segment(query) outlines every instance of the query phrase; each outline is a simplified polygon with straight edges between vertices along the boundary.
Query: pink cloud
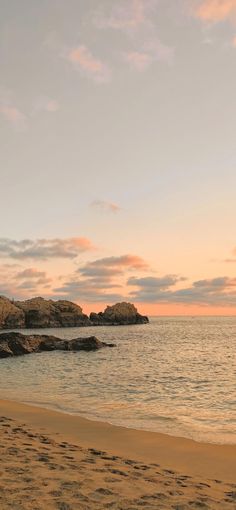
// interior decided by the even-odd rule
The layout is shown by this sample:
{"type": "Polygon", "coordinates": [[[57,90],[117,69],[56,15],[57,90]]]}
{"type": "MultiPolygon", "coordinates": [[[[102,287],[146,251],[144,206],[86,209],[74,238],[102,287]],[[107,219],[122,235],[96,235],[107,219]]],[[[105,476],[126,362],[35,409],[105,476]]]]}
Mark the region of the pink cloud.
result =
{"type": "Polygon", "coordinates": [[[98,259],[90,263],[89,264],[90,267],[108,267],[112,268],[119,267],[124,267],[132,269],[147,269],[148,265],[144,259],[137,255],[129,254],[125,254],[127,255],[106,257],[101,259],[98,259]]]}
{"type": "Polygon", "coordinates": [[[204,21],[215,22],[219,22],[232,17],[233,16],[236,20],[236,0],[204,0],[196,10],[195,15],[204,21]]]}
{"type": "Polygon", "coordinates": [[[100,28],[110,28],[118,30],[132,31],[135,30],[144,24],[149,22],[149,15],[152,10],[157,4],[158,0],[131,0],[128,2],[127,1],[120,2],[111,9],[110,15],[104,16],[106,15],[97,14],[95,20],[96,25],[100,28]]]}
{"type": "Polygon", "coordinates": [[[88,262],[84,265],[79,267],[75,273],[66,277],[62,285],[54,290],[60,296],[66,296],[77,300],[79,296],[83,301],[100,301],[107,300],[115,302],[124,299],[124,295],[117,294],[117,288],[126,293],[125,284],[127,275],[130,275],[130,272],[135,272],[146,271],[149,267],[147,263],[139,255],[127,254],[125,255],[107,257],[88,262]]]}
{"type": "Polygon", "coordinates": [[[155,62],[167,62],[167,63],[171,62],[173,55],[173,49],[166,46],[162,44],[159,40],[155,39],[151,39],[143,44],[141,51],[133,51],[127,52],[122,56],[124,56],[124,60],[137,70],[141,72],[145,71],[149,66],[155,62]]]}
{"type": "Polygon", "coordinates": [[[119,265],[131,268],[138,269],[143,269],[143,270],[148,268],[148,265],[144,259],[139,256],[135,255],[128,255],[130,254],[122,256],[117,260],[117,264],[115,265],[119,265]]]}
{"type": "Polygon", "coordinates": [[[133,0],[130,5],[126,6],[128,4],[115,8],[109,20],[107,20],[107,24],[112,28],[118,29],[122,28],[131,27],[136,27],[143,23],[145,19],[145,14],[144,3],[140,0],[133,0]]]}
{"type": "Polygon", "coordinates": [[[76,66],[83,72],[88,76],[92,77],[96,81],[101,82],[105,82],[109,81],[111,77],[111,73],[107,65],[93,55],[87,47],[81,44],[79,47],[73,49],[69,52],[67,56],[68,60],[76,66]]]}
{"type": "Polygon", "coordinates": [[[82,237],[73,237],[75,238],[70,238],[66,240],[62,240],[62,244],[63,242],[65,246],[66,244],[68,248],[76,248],[81,251],[93,250],[94,248],[94,246],[88,238],[82,237]]]}
{"type": "Polygon", "coordinates": [[[41,112],[45,112],[54,113],[58,111],[60,107],[58,101],[52,98],[50,98],[46,96],[41,96],[36,100],[32,113],[33,115],[37,114],[41,112]]]}
{"type": "Polygon", "coordinates": [[[58,111],[59,107],[59,105],[57,101],[53,100],[49,100],[47,104],[46,105],[46,110],[50,112],[54,112],[58,111]]]}
{"type": "Polygon", "coordinates": [[[7,121],[16,128],[21,129],[22,129],[26,127],[26,118],[24,114],[17,108],[13,106],[7,105],[3,105],[1,106],[0,107],[0,111],[7,121]]]}
{"type": "Polygon", "coordinates": [[[132,48],[122,53],[123,60],[135,69],[141,72],[145,71],[150,65],[156,61],[170,62],[173,56],[173,49],[162,43],[157,36],[157,30],[154,17],[159,0],[122,0],[119,2],[114,2],[110,11],[110,15],[100,11],[95,14],[95,23],[98,28],[103,29],[111,29],[124,31],[132,41],[132,48]]]}

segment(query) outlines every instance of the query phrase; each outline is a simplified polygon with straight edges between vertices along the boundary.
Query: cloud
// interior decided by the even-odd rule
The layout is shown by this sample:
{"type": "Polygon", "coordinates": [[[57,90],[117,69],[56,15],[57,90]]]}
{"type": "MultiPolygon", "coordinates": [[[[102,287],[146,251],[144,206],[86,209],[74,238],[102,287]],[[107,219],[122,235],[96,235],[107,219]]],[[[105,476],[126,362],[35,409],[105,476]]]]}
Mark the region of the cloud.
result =
{"type": "Polygon", "coordinates": [[[59,110],[59,103],[55,100],[52,99],[48,101],[45,106],[46,111],[51,112],[55,112],[59,110]]]}
{"type": "Polygon", "coordinates": [[[28,123],[34,115],[42,111],[53,113],[59,110],[60,107],[58,102],[54,99],[47,97],[41,97],[36,100],[34,106],[28,114],[27,116],[17,107],[15,106],[14,101],[12,97],[12,92],[8,90],[0,90],[0,113],[11,126],[18,131],[24,131],[28,127],[28,123]]]}
{"type": "Polygon", "coordinates": [[[193,302],[199,304],[210,305],[222,305],[220,306],[229,305],[236,306],[236,278],[230,278],[225,276],[211,279],[201,280],[197,281],[193,283],[192,287],[180,290],[175,292],[173,297],[180,302],[193,302]]]}
{"type": "Polygon", "coordinates": [[[118,256],[118,257],[113,256],[100,259],[94,261],[87,264],[81,269],[80,267],[79,271],[83,271],[89,268],[109,268],[114,269],[118,268],[139,269],[146,270],[148,267],[147,263],[140,257],[136,255],[127,254],[127,255],[118,256]]]}
{"type": "Polygon", "coordinates": [[[51,283],[52,279],[48,277],[46,272],[37,270],[36,268],[28,268],[24,270],[19,272],[15,275],[15,279],[18,280],[23,280],[23,281],[18,288],[27,288],[27,284],[30,287],[44,286],[44,287],[51,283]]]}
{"type": "Polygon", "coordinates": [[[108,66],[101,60],[94,56],[88,48],[83,45],[78,46],[78,47],[71,49],[67,55],[67,59],[77,68],[84,74],[89,77],[98,82],[106,82],[110,81],[111,77],[111,72],[108,66]]]}
{"type": "Polygon", "coordinates": [[[82,277],[88,278],[90,284],[93,283],[102,287],[103,285],[108,286],[120,286],[120,284],[113,281],[113,278],[124,274],[125,271],[134,271],[132,270],[141,271],[146,271],[148,267],[147,263],[140,257],[135,255],[122,255],[124,256],[114,257],[116,256],[102,258],[88,263],[83,266],[77,269],[77,273],[82,277]]]}
{"type": "Polygon", "coordinates": [[[17,273],[16,278],[20,279],[25,278],[44,278],[46,275],[46,273],[42,271],[40,271],[34,268],[29,268],[17,273]]]}
{"type": "Polygon", "coordinates": [[[132,299],[136,301],[151,302],[156,302],[164,300],[171,294],[170,288],[176,285],[177,282],[183,279],[175,275],[167,275],[163,277],[155,277],[149,276],[141,278],[132,277],[128,279],[127,284],[129,286],[135,286],[137,289],[131,292],[132,299]]]}
{"type": "Polygon", "coordinates": [[[145,271],[148,267],[147,263],[140,257],[136,255],[124,255],[116,257],[115,256],[94,260],[96,261],[89,262],[83,266],[79,267],[77,271],[60,287],[55,289],[55,292],[70,299],[90,301],[105,301],[110,302],[115,300],[124,299],[124,292],[122,278],[126,277],[128,271],[145,271]],[[117,293],[117,289],[121,289],[120,294],[117,293]]]}
{"type": "Polygon", "coordinates": [[[20,289],[34,289],[37,293],[40,292],[36,289],[43,287],[43,288],[47,288],[51,287],[52,279],[48,277],[46,272],[42,272],[35,270],[35,273],[30,276],[30,270],[24,270],[21,275],[16,275],[16,279],[18,279],[22,280],[20,284],[17,285],[17,291],[20,289]],[[37,276],[36,277],[37,273],[42,276],[37,276]]]}
{"type": "Polygon", "coordinates": [[[157,30],[153,18],[156,8],[159,4],[159,0],[131,0],[128,2],[126,0],[122,2],[114,3],[108,15],[100,11],[95,13],[94,18],[96,26],[101,29],[110,29],[125,32],[131,43],[131,47],[121,53],[122,60],[130,66],[138,71],[143,72],[150,67],[150,65],[156,62],[165,62],[169,63],[172,60],[174,53],[173,49],[161,42],[157,36],[157,30]]]}
{"type": "Polygon", "coordinates": [[[113,292],[109,292],[107,289],[110,287],[100,288],[96,285],[85,283],[78,281],[72,282],[67,282],[64,286],[54,289],[52,296],[58,299],[67,299],[78,302],[91,302],[89,303],[102,302],[111,303],[118,302],[124,300],[124,295],[119,293],[113,292]]]}
{"type": "Polygon", "coordinates": [[[28,290],[33,292],[37,292],[37,282],[32,280],[25,280],[17,286],[16,291],[17,292],[23,290],[28,290]]]}
{"type": "Polygon", "coordinates": [[[232,19],[236,20],[236,0],[205,0],[200,3],[195,12],[195,15],[202,20],[208,22],[218,22],[234,18],[232,19]]]}
{"type": "Polygon", "coordinates": [[[149,67],[152,62],[152,57],[148,54],[143,52],[137,51],[130,51],[132,52],[128,52],[124,53],[124,60],[134,68],[139,71],[144,71],[149,67]]]}
{"type": "Polygon", "coordinates": [[[28,239],[19,241],[4,238],[0,238],[0,257],[18,259],[18,260],[29,259],[34,259],[45,260],[53,258],[62,258],[75,259],[79,253],[91,250],[93,247],[92,243],[87,238],[79,237],[77,238],[57,239],[46,239],[32,240],[28,239]]]}
{"type": "Polygon", "coordinates": [[[211,279],[204,279],[193,282],[191,286],[184,288],[176,289],[176,284],[184,280],[184,279],[174,275],[170,275],[162,278],[153,278],[149,277],[140,279],[130,278],[127,283],[129,285],[136,286],[136,290],[131,292],[131,296],[134,301],[153,303],[195,304],[207,306],[207,305],[234,306],[236,305],[236,278],[223,277],[219,277],[211,279]]]}
{"type": "Polygon", "coordinates": [[[115,203],[107,201],[99,200],[94,200],[91,204],[92,207],[103,212],[109,212],[116,213],[120,211],[121,209],[122,208],[115,203]]]}
{"type": "Polygon", "coordinates": [[[57,112],[60,108],[60,106],[57,100],[47,97],[42,97],[38,98],[33,109],[32,115],[40,112],[46,112],[53,113],[57,112]]]}
{"type": "Polygon", "coordinates": [[[126,62],[132,67],[138,71],[142,72],[149,68],[153,63],[158,62],[166,62],[170,63],[172,59],[174,54],[173,49],[167,46],[163,45],[160,41],[156,39],[152,39],[147,42],[143,45],[141,51],[130,51],[123,53],[123,57],[126,62]]]}
{"type": "Polygon", "coordinates": [[[59,297],[91,302],[112,302],[122,300],[127,300],[135,302],[150,303],[178,304],[208,306],[236,306],[236,278],[231,278],[226,276],[199,280],[184,288],[178,288],[185,279],[176,275],[168,275],[158,278],[150,276],[142,277],[131,277],[126,281],[128,288],[134,289],[128,292],[124,285],[119,285],[113,276],[118,277],[118,283],[122,272],[112,273],[104,269],[96,272],[91,267],[86,270],[80,271],[80,275],[75,275],[63,285],[59,288],[53,289],[59,297]]]}
{"type": "Polygon", "coordinates": [[[122,2],[114,3],[108,15],[104,15],[104,14],[100,12],[96,12],[94,16],[94,21],[97,27],[101,29],[108,28],[116,30],[122,30],[130,32],[138,29],[142,25],[149,21],[149,17],[154,7],[158,4],[158,0],[131,0],[128,2],[126,0],[122,2]]]}
{"type": "Polygon", "coordinates": [[[161,289],[159,290],[167,289],[172,286],[176,284],[180,279],[178,276],[174,275],[168,275],[161,278],[153,277],[136,278],[134,277],[129,278],[128,282],[126,283],[129,285],[133,285],[148,289],[161,289]]]}
{"type": "Polygon", "coordinates": [[[153,62],[157,61],[170,63],[173,59],[174,55],[174,49],[164,44],[155,36],[148,38],[147,39],[143,44],[143,50],[149,54],[152,59],[153,62]]]}
{"type": "Polygon", "coordinates": [[[3,116],[16,130],[20,130],[20,131],[25,129],[27,124],[26,118],[25,116],[19,109],[12,105],[6,105],[2,104],[1,106],[0,104],[0,111],[3,116]]]}
{"type": "MultiPolygon", "coordinates": [[[[19,299],[34,295],[45,295],[45,289],[47,289],[46,295],[55,298],[63,298],[77,301],[81,300],[91,302],[112,302],[126,299],[126,292],[123,286],[131,272],[142,273],[148,269],[148,264],[139,256],[132,254],[126,254],[119,256],[111,256],[89,261],[76,269],[72,274],[50,278],[47,273],[36,267],[23,267],[18,264],[3,264],[0,268],[0,279],[1,283],[0,292],[9,296],[13,296],[19,299]],[[61,282],[60,286],[54,282],[61,282]]],[[[80,251],[91,248],[91,243],[87,244],[79,238],[57,239],[32,241],[27,239],[19,241],[0,239],[0,257],[18,259],[22,263],[27,263],[29,259],[37,260],[45,260],[56,257],[64,257],[74,260],[80,251]]]]}
{"type": "Polygon", "coordinates": [[[53,294],[60,298],[73,300],[76,301],[99,302],[114,302],[123,299],[123,293],[117,293],[116,289],[123,288],[120,284],[112,280],[111,274],[103,272],[98,271],[93,277],[93,272],[87,277],[85,276],[85,272],[80,275],[76,274],[72,275],[70,279],[61,286],[54,289],[53,294]]]}
{"type": "MultiPolygon", "coordinates": [[[[133,254],[106,257],[87,262],[79,267],[73,273],[63,277],[58,277],[54,280],[61,282],[60,286],[54,283],[47,273],[35,267],[21,267],[17,264],[3,264],[0,268],[0,293],[12,297],[23,298],[37,294],[45,295],[55,298],[61,298],[84,302],[105,302],[109,303],[122,300],[146,303],[155,303],[209,306],[236,306],[236,277],[220,276],[208,279],[199,279],[190,284],[186,284],[186,278],[175,274],[169,274],[157,277],[147,273],[148,265],[141,257],[133,254]]],[[[77,247],[81,251],[80,237],[71,245],[71,239],[59,240],[63,243],[63,252],[56,252],[58,240],[51,240],[50,247],[47,239],[43,246],[47,251],[43,253],[40,251],[39,259],[60,256],[73,259],[78,255],[77,247]]],[[[33,258],[37,259],[36,251],[39,247],[28,245],[34,241],[24,240],[22,241],[12,241],[14,250],[13,259],[18,258],[23,261],[31,257],[24,252],[30,249],[34,251],[33,258]]],[[[0,253],[9,254],[9,244],[0,242],[0,253]]]]}
{"type": "Polygon", "coordinates": [[[13,264],[4,264],[0,266],[0,278],[1,282],[0,289],[0,294],[10,296],[21,299],[27,297],[32,297],[32,294],[43,294],[45,289],[50,289],[53,280],[49,277],[45,271],[41,271],[35,268],[27,268],[19,271],[19,265],[13,264]]]}

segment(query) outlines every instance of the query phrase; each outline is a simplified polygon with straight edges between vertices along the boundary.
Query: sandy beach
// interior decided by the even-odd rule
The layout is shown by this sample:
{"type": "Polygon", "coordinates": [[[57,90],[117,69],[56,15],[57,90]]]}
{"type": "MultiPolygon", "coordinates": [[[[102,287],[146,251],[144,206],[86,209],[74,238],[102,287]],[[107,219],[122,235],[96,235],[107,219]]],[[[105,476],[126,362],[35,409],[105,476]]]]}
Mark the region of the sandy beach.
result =
{"type": "Polygon", "coordinates": [[[155,433],[132,430],[86,419],[9,401],[0,401],[1,458],[0,505],[1,510],[39,510],[48,509],[69,510],[106,509],[134,510],[139,508],[152,509],[171,509],[180,510],[200,508],[207,509],[236,509],[236,446],[205,444],[155,433]]]}

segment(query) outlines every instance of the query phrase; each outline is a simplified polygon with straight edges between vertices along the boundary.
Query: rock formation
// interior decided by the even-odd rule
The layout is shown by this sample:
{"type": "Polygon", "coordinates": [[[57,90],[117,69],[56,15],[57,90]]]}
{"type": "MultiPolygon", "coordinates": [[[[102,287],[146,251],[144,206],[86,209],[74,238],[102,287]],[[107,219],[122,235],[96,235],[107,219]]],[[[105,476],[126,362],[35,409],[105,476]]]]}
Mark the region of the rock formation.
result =
{"type": "Polygon", "coordinates": [[[48,335],[24,335],[18,332],[9,332],[0,334],[0,358],[4,358],[34,353],[38,353],[46,351],[53,351],[57,350],[78,352],[76,351],[94,351],[106,347],[114,347],[114,344],[108,344],[100,341],[95,337],[93,336],[85,338],[78,338],[70,340],[66,340],[48,335]]]}
{"type": "Polygon", "coordinates": [[[143,324],[148,323],[149,321],[148,317],[140,315],[135,307],[132,303],[121,302],[123,303],[118,303],[112,306],[107,306],[104,312],[99,312],[98,314],[92,313],[90,315],[90,321],[95,325],[120,325],[143,324]]]}
{"type": "Polygon", "coordinates": [[[112,306],[107,306],[104,312],[95,313],[91,313],[89,317],[83,313],[82,308],[78,305],[69,301],[63,300],[56,301],[44,299],[40,297],[33,298],[25,301],[12,301],[4,297],[0,297],[0,329],[43,328],[77,327],[86,326],[143,324],[149,322],[147,317],[140,315],[135,307],[130,303],[118,303],[112,306]]]}
{"type": "Polygon", "coordinates": [[[28,328],[71,327],[86,326],[91,325],[87,315],[83,314],[81,307],[69,301],[62,300],[56,301],[50,300],[46,300],[40,297],[36,297],[25,301],[19,301],[15,302],[15,306],[22,310],[25,316],[25,327],[28,328]]]}
{"type": "Polygon", "coordinates": [[[19,328],[23,328],[25,325],[25,315],[23,311],[12,302],[8,299],[4,297],[0,297],[0,328],[2,329],[19,328]]]}

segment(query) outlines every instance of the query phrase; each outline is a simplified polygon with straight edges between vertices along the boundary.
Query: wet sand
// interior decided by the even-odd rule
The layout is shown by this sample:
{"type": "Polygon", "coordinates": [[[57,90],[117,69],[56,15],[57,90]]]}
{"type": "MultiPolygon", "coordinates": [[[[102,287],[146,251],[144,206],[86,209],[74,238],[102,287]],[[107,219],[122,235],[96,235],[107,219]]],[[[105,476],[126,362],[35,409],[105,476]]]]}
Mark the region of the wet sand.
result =
{"type": "Polygon", "coordinates": [[[141,508],[150,509],[172,509],[176,510],[195,509],[236,509],[236,446],[204,444],[185,439],[150,432],[138,431],[110,425],[35,407],[6,401],[0,401],[0,452],[1,456],[0,473],[0,510],[31,510],[75,510],[106,509],[133,510],[141,508]]]}

